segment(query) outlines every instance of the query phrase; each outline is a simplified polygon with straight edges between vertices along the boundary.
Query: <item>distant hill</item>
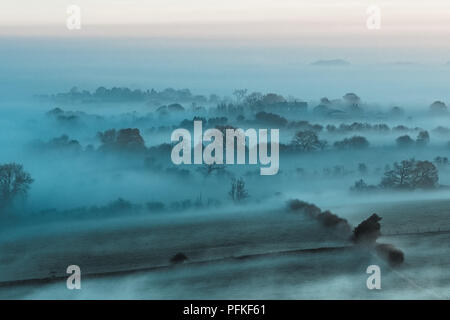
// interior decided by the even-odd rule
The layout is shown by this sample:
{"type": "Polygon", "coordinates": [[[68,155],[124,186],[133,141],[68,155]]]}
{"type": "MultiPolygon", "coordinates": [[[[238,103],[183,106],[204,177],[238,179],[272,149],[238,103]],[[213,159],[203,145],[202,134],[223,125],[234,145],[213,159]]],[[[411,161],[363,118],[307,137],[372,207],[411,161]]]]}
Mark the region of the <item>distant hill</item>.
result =
{"type": "Polygon", "coordinates": [[[408,66],[409,65],[417,65],[417,63],[416,62],[402,61],[399,61],[391,63],[394,65],[400,65],[400,66],[404,65],[408,66]]]}
{"type": "Polygon", "coordinates": [[[311,64],[311,65],[316,66],[346,66],[350,65],[350,62],[340,59],[334,59],[330,60],[319,60],[312,63],[311,64]]]}

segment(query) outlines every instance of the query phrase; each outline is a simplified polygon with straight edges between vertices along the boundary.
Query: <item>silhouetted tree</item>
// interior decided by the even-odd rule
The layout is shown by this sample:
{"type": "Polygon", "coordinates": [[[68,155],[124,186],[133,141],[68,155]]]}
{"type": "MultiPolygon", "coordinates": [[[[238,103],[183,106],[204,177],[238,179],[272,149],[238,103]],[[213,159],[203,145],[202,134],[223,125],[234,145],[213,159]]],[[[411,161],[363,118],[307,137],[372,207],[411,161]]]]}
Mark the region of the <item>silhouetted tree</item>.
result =
{"type": "Polygon", "coordinates": [[[393,169],[387,168],[384,174],[384,176],[381,182],[381,186],[386,188],[407,189],[411,187],[411,184],[414,167],[414,159],[409,160],[404,160],[399,163],[395,162],[393,165],[393,169]]]}
{"type": "Polygon", "coordinates": [[[31,177],[29,173],[25,172],[22,165],[14,163],[0,165],[0,209],[5,207],[11,204],[14,199],[19,196],[26,196],[29,189],[31,183],[34,181],[31,177]]]}
{"type": "Polygon", "coordinates": [[[251,106],[254,106],[261,102],[261,101],[263,97],[264,96],[260,93],[258,92],[254,92],[245,97],[245,103],[246,103],[251,106]]]}
{"type": "Polygon", "coordinates": [[[245,97],[248,91],[247,89],[237,89],[233,91],[233,94],[236,98],[237,103],[241,103],[245,97]]]}
{"type": "Polygon", "coordinates": [[[245,181],[241,178],[238,179],[233,179],[231,183],[231,189],[229,192],[229,194],[232,200],[236,202],[240,202],[249,197],[247,190],[245,188],[245,181]]]}
{"type": "Polygon", "coordinates": [[[292,146],[293,144],[294,148],[299,149],[303,151],[309,151],[320,150],[324,149],[326,145],[326,141],[322,140],[319,140],[318,136],[315,132],[311,130],[306,130],[308,131],[298,131],[295,135],[292,141],[292,146]]]}
{"type": "Polygon", "coordinates": [[[434,164],[429,161],[417,161],[416,164],[415,169],[413,173],[413,188],[430,189],[438,187],[439,174],[438,176],[438,170],[434,164]]]}
{"type": "Polygon", "coordinates": [[[402,189],[417,189],[415,188],[429,189],[437,187],[439,178],[438,175],[438,171],[435,165],[428,161],[416,161],[413,159],[408,160],[404,160],[399,163],[395,162],[392,169],[388,169],[385,173],[380,185],[385,188],[402,189]]]}
{"type": "Polygon", "coordinates": [[[373,185],[368,185],[363,179],[359,179],[361,180],[356,181],[352,187],[350,187],[351,192],[352,191],[361,192],[365,192],[377,190],[377,186],[373,185]]]}

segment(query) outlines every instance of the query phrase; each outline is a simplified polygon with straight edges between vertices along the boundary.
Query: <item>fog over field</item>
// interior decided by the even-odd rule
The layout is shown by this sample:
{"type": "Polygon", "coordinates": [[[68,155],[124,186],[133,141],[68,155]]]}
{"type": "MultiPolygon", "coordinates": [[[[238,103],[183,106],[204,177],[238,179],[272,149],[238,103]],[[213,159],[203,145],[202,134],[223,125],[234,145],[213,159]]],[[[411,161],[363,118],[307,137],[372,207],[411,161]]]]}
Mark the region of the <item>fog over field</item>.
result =
{"type": "MultiPolygon", "coordinates": [[[[254,7],[251,0],[241,1],[236,8],[202,11],[203,0],[197,0],[187,21],[178,17],[184,10],[170,12],[156,0],[151,25],[136,11],[136,24],[129,25],[130,16],[123,14],[123,25],[109,21],[120,5],[111,8],[110,15],[96,15],[98,6],[88,7],[85,27],[77,31],[59,30],[55,6],[31,24],[5,17],[0,33],[0,299],[450,299],[450,231],[450,77],[448,33],[439,10],[426,14],[428,25],[421,34],[408,23],[423,12],[414,0],[409,15],[386,16],[386,25],[377,33],[367,33],[365,22],[359,25],[359,3],[342,16],[313,5],[289,3],[269,17],[271,1],[242,21],[227,11],[254,7]],[[245,151],[244,164],[206,163],[206,155],[197,164],[174,164],[173,151],[182,141],[170,138],[176,129],[186,129],[195,140],[194,125],[201,123],[204,132],[215,132],[214,140],[190,141],[179,157],[205,149],[224,136],[224,145],[214,149],[214,158],[233,149],[238,162],[240,149],[245,151]],[[267,130],[270,164],[276,166],[275,174],[263,175],[261,131],[267,130]],[[81,268],[82,290],[67,289],[68,265],[81,268]],[[381,269],[381,290],[369,289],[367,267],[375,265],[381,269]],[[240,129],[258,132],[258,142],[252,146],[247,136],[239,146],[240,129]],[[311,19],[296,20],[294,15],[302,10],[311,14],[311,19]],[[239,136],[231,148],[226,136],[231,132],[239,136]],[[258,149],[257,163],[251,163],[250,153],[258,149]],[[325,16],[336,18],[328,26],[325,16]]],[[[18,8],[11,4],[3,12],[17,13],[18,8]]]]}

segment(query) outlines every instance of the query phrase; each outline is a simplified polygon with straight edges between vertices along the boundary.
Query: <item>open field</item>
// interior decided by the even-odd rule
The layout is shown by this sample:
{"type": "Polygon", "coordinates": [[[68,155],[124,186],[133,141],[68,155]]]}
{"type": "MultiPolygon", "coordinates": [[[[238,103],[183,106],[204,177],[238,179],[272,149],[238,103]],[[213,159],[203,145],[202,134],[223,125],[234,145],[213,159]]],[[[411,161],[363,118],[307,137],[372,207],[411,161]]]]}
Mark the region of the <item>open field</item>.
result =
{"type": "MultiPolygon", "coordinates": [[[[349,247],[350,242],[326,230],[316,222],[304,216],[283,210],[269,210],[265,212],[222,213],[215,216],[198,214],[186,218],[175,214],[169,219],[137,216],[124,222],[119,218],[105,220],[96,225],[88,220],[67,226],[66,230],[51,225],[27,227],[21,232],[4,233],[1,239],[1,275],[0,298],[53,298],[64,299],[97,298],[178,299],[225,298],[298,299],[314,298],[397,299],[407,298],[450,299],[450,280],[448,276],[450,257],[446,252],[450,244],[450,233],[383,236],[379,242],[393,244],[405,252],[405,264],[397,268],[391,268],[373,253],[361,248],[349,247]],[[83,273],[82,290],[76,292],[65,289],[65,268],[71,264],[79,264],[83,273]],[[365,283],[368,276],[365,271],[370,264],[380,265],[382,272],[382,290],[378,292],[368,290],[365,283]],[[184,252],[190,259],[182,265],[170,265],[169,258],[178,252],[184,252]],[[9,281],[35,279],[36,280],[5,284],[9,281]],[[325,247],[338,249],[305,250],[325,247]]],[[[384,218],[382,229],[397,230],[414,230],[417,224],[424,228],[437,227],[431,223],[426,224],[428,215],[444,212],[449,204],[447,200],[416,202],[402,202],[370,207],[384,218]],[[406,223],[401,223],[404,211],[408,213],[406,223]]],[[[355,211],[343,208],[338,215],[357,221],[364,219],[368,214],[358,217],[355,211]]],[[[444,214],[438,217],[442,227],[449,223],[450,218],[444,214]]]]}

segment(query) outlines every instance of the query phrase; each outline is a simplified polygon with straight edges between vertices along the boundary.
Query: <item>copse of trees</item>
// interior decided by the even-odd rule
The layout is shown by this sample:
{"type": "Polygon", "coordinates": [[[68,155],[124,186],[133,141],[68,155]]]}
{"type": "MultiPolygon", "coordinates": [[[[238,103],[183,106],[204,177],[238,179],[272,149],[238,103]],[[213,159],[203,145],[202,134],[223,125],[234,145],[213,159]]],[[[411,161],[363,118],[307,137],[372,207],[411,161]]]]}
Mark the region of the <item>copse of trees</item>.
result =
{"type": "Polygon", "coordinates": [[[139,129],[133,128],[135,129],[129,128],[125,129],[122,129],[118,131],[111,129],[104,132],[99,132],[97,135],[101,142],[100,150],[109,151],[129,151],[133,152],[145,150],[145,144],[144,140],[141,135],[139,129]]]}
{"type": "Polygon", "coordinates": [[[166,101],[181,102],[194,102],[203,103],[207,102],[216,103],[220,98],[216,95],[211,95],[209,99],[202,95],[193,95],[189,89],[179,89],[167,88],[161,91],[151,90],[132,89],[125,87],[113,87],[109,89],[105,87],[100,87],[92,92],[85,90],[81,90],[74,86],[69,92],[56,94],[49,96],[39,96],[42,98],[46,98],[59,103],[83,103],[106,102],[110,102],[114,103],[121,102],[166,101]]]}
{"type": "Polygon", "coordinates": [[[272,126],[285,127],[288,123],[287,119],[283,117],[273,113],[269,113],[262,111],[258,112],[255,116],[256,120],[260,123],[272,126]]]}
{"type": "Polygon", "coordinates": [[[348,108],[350,112],[360,112],[362,111],[361,104],[361,100],[359,96],[358,96],[354,93],[348,93],[344,95],[343,98],[344,105],[348,108]]]}
{"type": "Polygon", "coordinates": [[[350,138],[346,138],[340,141],[336,141],[334,144],[335,147],[339,149],[361,149],[366,148],[370,145],[368,141],[365,137],[361,136],[354,136],[350,138]]]}
{"type": "Polygon", "coordinates": [[[401,136],[396,139],[396,143],[398,147],[410,147],[414,145],[415,143],[415,141],[408,135],[405,135],[401,136]]]}
{"type": "Polygon", "coordinates": [[[170,113],[184,112],[186,110],[181,104],[177,103],[172,103],[167,106],[165,105],[158,107],[156,111],[161,115],[167,115],[170,113]]]}
{"type": "Polygon", "coordinates": [[[24,170],[22,165],[15,163],[6,164],[0,165],[0,210],[12,204],[12,203],[17,197],[22,196],[22,197],[26,196],[29,189],[34,180],[32,179],[30,174],[24,170]]]}
{"type": "Polygon", "coordinates": [[[254,110],[252,111],[256,112],[266,110],[266,111],[277,110],[292,112],[302,111],[301,112],[306,111],[308,106],[306,102],[300,101],[292,97],[290,97],[287,99],[281,95],[275,93],[271,93],[263,94],[259,92],[254,92],[247,94],[247,89],[243,89],[239,90],[235,90],[233,93],[237,104],[234,108],[230,108],[231,103],[227,108],[218,108],[220,112],[221,111],[226,111],[228,108],[228,113],[232,109],[240,108],[242,112],[244,105],[246,109],[254,110]]]}
{"type": "Polygon", "coordinates": [[[47,150],[64,151],[80,152],[82,149],[82,147],[78,140],[70,139],[68,135],[64,134],[59,137],[54,138],[46,142],[39,140],[35,141],[30,146],[39,151],[47,150]]]}
{"type": "Polygon", "coordinates": [[[360,179],[355,182],[353,186],[350,187],[351,192],[352,191],[361,192],[366,192],[378,190],[378,186],[373,185],[369,185],[362,179],[360,179]]]}
{"type": "Polygon", "coordinates": [[[312,124],[307,121],[303,120],[299,120],[301,121],[293,121],[289,122],[288,127],[288,128],[297,129],[303,131],[309,131],[307,130],[313,131],[317,133],[323,131],[323,126],[319,124],[312,124]]]}
{"type": "Polygon", "coordinates": [[[396,139],[396,143],[398,147],[411,147],[415,145],[420,146],[426,146],[430,141],[430,136],[427,130],[421,130],[418,134],[418,135],[415,141],[408,135],[404,135],[399,137],[396,139]]]}
{"type": "Polygon", "coordinates": [[[401,190],[430,189],[434,189],[439,187],[439,175],[437,167],[431,161],[416,161],[414,158],[409,160],[404,160],[400,162],[395,162],[392,167],[386,166],[385,171],[380,183],[377,185],[369,185],[362,179],[359,180],[349,189],[353,191],[364,192],[386,189],[401,190]]]}
{"type": "Polygon", "coordinates": [[[239,104],[243,101],[247,94],[248,90],[249,89],[235,89],[233,92],[233,94],[235,97],[238,104],[239,104]]]}

